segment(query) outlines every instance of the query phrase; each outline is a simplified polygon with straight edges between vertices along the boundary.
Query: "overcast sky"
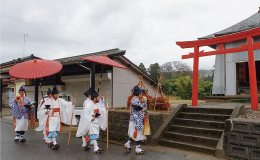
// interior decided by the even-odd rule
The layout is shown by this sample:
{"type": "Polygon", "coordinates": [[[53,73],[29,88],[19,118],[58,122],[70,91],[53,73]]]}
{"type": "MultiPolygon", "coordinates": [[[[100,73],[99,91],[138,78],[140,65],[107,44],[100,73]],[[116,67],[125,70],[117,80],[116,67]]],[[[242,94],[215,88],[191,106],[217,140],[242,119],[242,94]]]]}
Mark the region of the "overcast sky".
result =
{"type": "MultiPolygon", "coordinates": [[[[1,0],[1,63],[18,58],[23,57],[24,38],[23,34],[27,34],[25,45],[25,57],[31,54],[46,59],[54,59],[117,48],[122,50],[126,50],[126,57],[139,66],[142,61],[147,68],[152,63],[158,62],[160,65],[167,62],[174,61],[182,61],[191,66],[193,65],[192,59],[186,60],[181,60],[181,55],[186,54],[193,51],[190,49],[182,49],[176,45],[175,41],[189,41],[215,32],[224,29],[245,19],[257,12],[260,5],[259,0],[152,0],[64,0],[1,0]]],[[[200,69],[212,69],[215,62],[215,56],[200,58],[200,69]]],[[[205,51],[209,48],[203,48],[205,51]]]]}

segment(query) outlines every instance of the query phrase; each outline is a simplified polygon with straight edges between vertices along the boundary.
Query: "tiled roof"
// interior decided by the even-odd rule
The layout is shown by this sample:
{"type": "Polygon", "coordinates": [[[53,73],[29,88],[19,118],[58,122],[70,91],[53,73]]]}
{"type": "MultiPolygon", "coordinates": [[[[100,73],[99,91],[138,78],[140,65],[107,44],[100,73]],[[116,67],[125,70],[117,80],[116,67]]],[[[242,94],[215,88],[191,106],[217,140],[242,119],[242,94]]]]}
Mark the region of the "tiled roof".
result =
{"type": "Polygon", "coordinates": [[[230,27],[215,33],[202,37],[198,38],[199,39],[205,39],[212,38],[225,35],[234,33],[241,32],[248,30],[249,30],[260,27],[260,11],[258,11],[258,12],[246,19],[230,27]]]}
{"type": "Polygon", "coordinates": [[[76,56],[69,57],[58,59],[54,59],[64,65],[66,64],[77,63],[83,60],[79,59],[82,57],[99,56],[104,56],[106,53],[108,57],[118,56],[119,55],[123,55],[125,54],[125,50],[121,50],[117,48],[115,49],[107,50],[99,52],[90,53],[76,56]]]}
{"type": "Polygon", "coordinates": [[[30,60],[37,59],[42,59],[38,57],[37,57],[32,54],[29,56],[27,56],[22,58],[14,59],[11,61],[6,62],[1,64],[1,67],[13,65],[17,63],[19,63],[30,60]]]}

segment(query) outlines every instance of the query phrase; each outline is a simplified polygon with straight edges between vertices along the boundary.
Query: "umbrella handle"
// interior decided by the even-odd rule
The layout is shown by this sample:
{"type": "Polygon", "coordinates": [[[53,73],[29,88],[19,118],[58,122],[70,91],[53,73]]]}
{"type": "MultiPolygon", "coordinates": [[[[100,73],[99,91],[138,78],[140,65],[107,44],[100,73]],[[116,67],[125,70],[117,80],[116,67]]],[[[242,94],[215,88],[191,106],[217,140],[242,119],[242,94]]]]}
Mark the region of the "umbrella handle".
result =
{"type": "Polygon", "coordinates": [[[41,83],[39,83],[40,87],[43,100],[44,100],[44,98],[42,88],[41,83]]]}
{"type": "Polygon", "coordinates": [[[99,94],[99,90],[101,85],[102,76],[103,70],[103,66],[102,64],[101,77],[100,75],[100,80],[98,88],[98,92],[99,94]]]}

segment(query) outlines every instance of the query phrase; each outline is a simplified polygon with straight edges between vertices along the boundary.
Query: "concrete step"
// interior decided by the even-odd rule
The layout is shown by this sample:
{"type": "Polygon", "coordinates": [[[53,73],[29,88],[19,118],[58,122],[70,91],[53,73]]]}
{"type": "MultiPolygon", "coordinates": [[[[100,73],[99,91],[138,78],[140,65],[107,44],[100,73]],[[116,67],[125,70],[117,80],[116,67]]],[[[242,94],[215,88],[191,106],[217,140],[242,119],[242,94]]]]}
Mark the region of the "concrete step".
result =
{"type": "Polygon", "coordinates": [[[168,140],[179,141],[179,142],[188,143],[195,145],[198,145],[207,147],[214,148],[216,147],[219,140],[219,138],[214,138],[203,136],[193,135],[188,133],[184,133],[170,132],[167,131],[166,133],[165,131],[163,137],[168,140]]]}
{"type": "Polygon", "coordinates": [[[219,129],[203,128],[195,127],[191,126],[175,125],[170,125],[169,130],[169,131],[179,133],[187,133],[198,136],[203,136],[208,137],[215,138],[219,139],[221,136],[223,132],[223,130],[219,129]]]}
{"type": "Polygon", "coordinates": [[[223,131],[225,122],[214,121],[210,121],[194,119],[177,118],[175,119],[174,120],[172,124],[176,124],[184,126],[189,126],[194,127],[205,128],[218,129],[222,129],[223,131]]]}
{"type": "Polygon", "coordinates": [[[178,116],[178,118],[194,119],[204,120],[211,121],[219,121],[223,122],[227,119],[230,118],[230,115],[216,114],[199,113],[193,112],[194,113],[188,112],[180,112],[178,116]]]}
{"type": "Polygon", "coordinates": [[[185,107],[182,112],[198,113],[214,114],[218,114],[231,115],[233,110],[234,109],[227,109],[213,108],[209,108],[193,107],[185,107]]]}
{"type": "Polygon", "coordinates": [[[170,140],[163,139],[159,140],[159,145],[169,147],[178,148],[186,150],[194,151],[199,152],[201,152],[205,154],[215,154],[215,148],[208,147],[197,145],[192,144],[188,143],[180,142],[181,141],[176,141],[170,140]]]}

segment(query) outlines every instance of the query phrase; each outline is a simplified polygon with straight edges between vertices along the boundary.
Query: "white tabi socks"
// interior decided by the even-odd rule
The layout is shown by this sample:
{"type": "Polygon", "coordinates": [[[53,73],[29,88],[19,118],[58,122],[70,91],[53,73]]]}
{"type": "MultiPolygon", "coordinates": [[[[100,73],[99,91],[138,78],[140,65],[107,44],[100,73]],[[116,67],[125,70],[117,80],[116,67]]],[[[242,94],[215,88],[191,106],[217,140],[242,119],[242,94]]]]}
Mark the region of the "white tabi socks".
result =
{"type": "Polygon", "coordinates": [[[45,130],[43,130],[44,138],[45,142],[46,141],[49,139],[46,134],[45,130]]]}
{"type": "Polygon", "coordinates": [[[127,143],[125,143],[125,145],[127,148],[131,148],[130,145],[131,145],[131,141],[129,139],[127,143]]]}
{"type": "Polygon", "coordinates": [[[19,139],[18,140],[20,139],[20,135],[18,135],[20,134],[16,135],[15,139],[19,139]]]}
{"type": "Polygon", "coordinates": [[[137,154],[142,153],[144,153],[144,150],[140,148],[140,145],[136,145],[136,152],[137,154]]]}
{"type": "Polygon", "coordinates": [[[48,136],[45,142],[47,143],[51,143],[52,142],[51,138],[48,138],[48,136]]]}
{"type": "Polygon", "coordinates": [[[83,135],[82,137],[82,141],[83,141],[82,147],[83,147],[87,146],[86,137],[85,139],[83,135]]]}
{"type": "Polygon", "coordinates": [[[92,141],[94,145],[94,151],[98,151],[99,149],[98,144],[97,146],[97,141],[96,140],[92,140],[92,141]]]}
{"type": "Polygon", "coordinates": [[[24,139],[23,138],[23,135],[20,135],[20,140],[24,139]]]}
{"type": "Polygon", "coordinates": [[[53,145],[56,145],[57,144],[56,139],[57,138],[52,138],[53,145]]]}

